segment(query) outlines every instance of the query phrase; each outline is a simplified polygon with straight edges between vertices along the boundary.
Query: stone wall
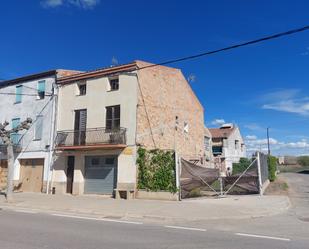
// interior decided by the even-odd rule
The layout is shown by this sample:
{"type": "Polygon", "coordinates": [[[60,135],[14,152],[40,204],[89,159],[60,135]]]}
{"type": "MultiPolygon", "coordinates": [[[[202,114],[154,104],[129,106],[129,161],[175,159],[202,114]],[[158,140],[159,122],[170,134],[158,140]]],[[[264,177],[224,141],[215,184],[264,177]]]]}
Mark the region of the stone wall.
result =
{"type": "MultiPolygon", "coordinates": [[[[199,158],[203,156],[204,152],[203,139],[204,141],[204,111],[202,106],[185,78],[180,70],[163,66],[157,66],[137,71],[139,83],[138,96],[137,121],[137,143],[149,149],[155,148],[166,149],[175,149],[182,156],[188,159],[199,158]]],[[[143,67],[149,65],[148,63],[137,61],[138,67],[143,67]]]]}

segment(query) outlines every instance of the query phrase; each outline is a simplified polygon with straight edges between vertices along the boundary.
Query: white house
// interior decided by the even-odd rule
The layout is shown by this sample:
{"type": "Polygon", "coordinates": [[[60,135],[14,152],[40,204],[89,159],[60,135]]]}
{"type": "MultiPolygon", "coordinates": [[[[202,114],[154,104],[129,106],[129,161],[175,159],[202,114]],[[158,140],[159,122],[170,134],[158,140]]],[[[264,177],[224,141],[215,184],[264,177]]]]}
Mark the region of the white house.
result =
{"type": "MultiPolygon", "coordinates": [[[[7,130],[15,127],[28,118],[31,118],[33,122],[29,130],[18,133],[11,136],[15,148],[19,148],[16,152],[14,175],[15,189],[26,192],[44,192],[49,181],[50,175],[51,156],[54,138],[54,134],[56,102],[55,90],[56,85],[57,75],[66,75],[75,72],[62,70],[53,70],[9,80],[0,82],[0,123],[9,122],[7,130]]],[[[1,167],[7,167],[5,148],[3,144],[0,155],[1,167]]]]}
{"type": "Polygon", "coordinates": [[[243,139],[240,132],[239,128],[233,124],[225,124],[218,128],[210,128],[209,130],[211,134],[212,138],[212,150],[215,162],[222,166],[222,170],[227,171],[231,171],[233,163],[239,162],[239,158],[246,157],[246,147],[243,139]]]}

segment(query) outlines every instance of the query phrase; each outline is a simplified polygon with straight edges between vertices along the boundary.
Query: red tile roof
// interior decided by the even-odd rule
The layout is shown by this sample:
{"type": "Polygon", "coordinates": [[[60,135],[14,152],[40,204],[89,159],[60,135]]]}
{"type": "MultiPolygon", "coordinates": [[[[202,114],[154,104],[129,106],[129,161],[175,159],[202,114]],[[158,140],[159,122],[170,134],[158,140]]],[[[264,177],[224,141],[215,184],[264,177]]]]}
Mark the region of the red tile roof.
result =
{"type": "Polygon", "coordinates": [[[234,130],[234,128],[209,128],[209,130],[212,136],[212,138],[226,138],[230,136],[230,135],[234,130]]]}

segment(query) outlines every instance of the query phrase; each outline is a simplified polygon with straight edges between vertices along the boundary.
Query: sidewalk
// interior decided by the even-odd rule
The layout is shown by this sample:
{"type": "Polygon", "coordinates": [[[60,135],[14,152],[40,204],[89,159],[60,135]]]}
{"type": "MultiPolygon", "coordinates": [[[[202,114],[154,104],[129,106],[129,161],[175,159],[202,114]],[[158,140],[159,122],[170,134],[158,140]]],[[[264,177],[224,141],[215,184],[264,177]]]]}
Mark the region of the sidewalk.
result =
{"type": "Polygon", "coordinates": [[[166,201],[140,200],[117,200],[100,196],[82,196],[37,194],[27,193],[18,193],[14,195],[14,203],[6,203],[4,196],[0,196],[0,207],[11,209],[30,209],[45,212],[57,212],[82,215],[91,215],[109,218],[142,220],[161,221],[195,221],[221,219],[232,219],[253,218],[276,215],[285,211],[291,206],[288,197],[284,196],[229,196],[225,198],[215,199],[188,199],[180,202],[166,201]]]}

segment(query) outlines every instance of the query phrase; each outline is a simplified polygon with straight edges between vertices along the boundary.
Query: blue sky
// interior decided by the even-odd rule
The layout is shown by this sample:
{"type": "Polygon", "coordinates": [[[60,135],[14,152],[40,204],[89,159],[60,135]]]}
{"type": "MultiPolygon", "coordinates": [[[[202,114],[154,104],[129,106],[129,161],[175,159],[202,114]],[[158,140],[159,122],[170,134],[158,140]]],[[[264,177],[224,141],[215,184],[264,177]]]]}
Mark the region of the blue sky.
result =
{"type": "MultiPolygon", "coordinates": [[[[89,70],[110,65],[113,57],[121,64],[137,59],[155,62],[185,56],[222,47],[303,26],[309,24],[309,2],[297,0],[292,1],[241,0],[194,1],[159,0],[155,1],[93,0],[51,0],[45,1],[5,0],[1,2],[0,29],[0,79],[8,79],[45,70],[59,68],[89,70]]],[[[296,35],[246,47],[196,60],[178,63],[171,66],[181,68],[186,77],[193,75],[195,79],[191,85],[205,108],[205,121],[207,126],[212,127],[224,121],[237,123],[246,139],[249,150],[265,148],[266,127],[270,127],[273,154],[309,154],[309,31],[296,35]]]]}

